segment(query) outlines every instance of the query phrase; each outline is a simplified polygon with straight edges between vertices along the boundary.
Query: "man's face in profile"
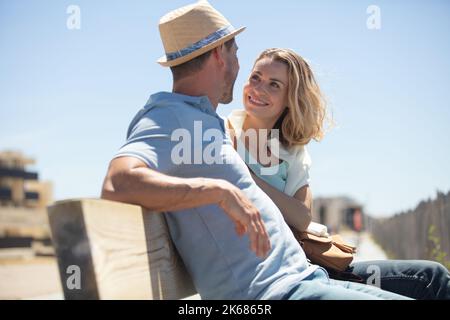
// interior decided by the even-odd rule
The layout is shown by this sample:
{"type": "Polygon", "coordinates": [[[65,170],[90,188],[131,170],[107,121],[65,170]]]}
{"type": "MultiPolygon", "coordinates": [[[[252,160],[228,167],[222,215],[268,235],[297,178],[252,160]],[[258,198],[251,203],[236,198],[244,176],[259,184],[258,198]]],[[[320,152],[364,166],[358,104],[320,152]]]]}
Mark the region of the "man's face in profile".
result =
{"type": "Polygon", "coordinates": [[[234,40],[233,45],[229,50],[224,44],[222,48],[224,54],[224,58],[226,61],[226,66],[224,82],[224,87],[223,94],[219,101],[219,102],[223,104],[227,104],[231,102],[233,98],[233,90],[236,78],[238,74],[239,68],[239,64],[237,56],[237,52],[238,48],[236,43],[234,40]]]}

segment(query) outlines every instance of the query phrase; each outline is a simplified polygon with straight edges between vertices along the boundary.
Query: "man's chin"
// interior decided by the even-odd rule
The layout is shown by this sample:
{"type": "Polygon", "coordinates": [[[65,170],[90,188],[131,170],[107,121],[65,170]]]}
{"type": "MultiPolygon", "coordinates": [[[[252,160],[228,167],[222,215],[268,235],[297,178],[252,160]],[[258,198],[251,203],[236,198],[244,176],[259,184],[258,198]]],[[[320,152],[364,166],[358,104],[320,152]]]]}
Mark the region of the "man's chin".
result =
{"type": "Polygon", "coordinates": [[[231,96],[229,97],[221,98],[219,102],[221,104],[228,104],[232,102],[233,101],[233,97],[231,96]]]}

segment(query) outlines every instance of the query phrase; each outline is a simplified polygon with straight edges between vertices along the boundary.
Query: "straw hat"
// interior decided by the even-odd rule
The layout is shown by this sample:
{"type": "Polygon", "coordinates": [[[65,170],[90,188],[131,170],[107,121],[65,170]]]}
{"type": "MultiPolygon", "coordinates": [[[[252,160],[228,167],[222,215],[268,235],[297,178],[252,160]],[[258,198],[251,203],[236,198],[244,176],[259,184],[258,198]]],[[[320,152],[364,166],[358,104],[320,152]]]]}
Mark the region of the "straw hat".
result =
{"type": "Polygon", "coordinates": [[[225,17],[215,9],[206,1],[200,1],[194,4],[188,5],[170,12],[161,18],[159,24],[160,34],[166,54],[156,61],[163,66],[170,67],[178,65],[188,61],[220,45],[234,37],[245,29],[245,27],[235,29],[225,17]]]}

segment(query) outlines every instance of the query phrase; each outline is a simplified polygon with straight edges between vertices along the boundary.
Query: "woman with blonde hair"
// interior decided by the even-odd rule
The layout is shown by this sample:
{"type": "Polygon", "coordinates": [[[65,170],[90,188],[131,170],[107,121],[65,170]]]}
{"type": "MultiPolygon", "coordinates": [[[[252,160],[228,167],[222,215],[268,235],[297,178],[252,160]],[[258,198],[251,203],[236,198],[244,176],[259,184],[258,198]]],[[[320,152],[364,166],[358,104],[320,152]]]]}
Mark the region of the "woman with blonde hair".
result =
{"type": "MultiPolygon", "coordinates": [[[[323,138],[328,125],[334,124],[327,113],[325,100],[309,64],[300,56],[290,49],[271,48],[263,51],[256,60],[248,80],[243,89],[243,103],[246,110],[234,110],[227,119],[227,126],[235,148],[249,167],[253,177],[261,189],[271,198],[281,211],[287,224],[294,230],[305,231],[311,224],[312,196],[309,184],[310,180],[309,171],[311,160],[305,146],[313,139],[319,141],[323,138]]],[[[386,261],[373,261],[355,262],[346,270],[366,281],[374,277],[370,272],[377,266],[380,288],[417,299],[450,299],[450,276],[446,268],[440,264],[432,261],[384,260],[386,261]]]]}
{"type": "Polygon", "coordinates": [[[249,166],[257,183],[272,199],[280,208],[284,215],[286,222],[292,227],[300,231],[305,231],[311,220],[311,212],[312,200],[309,184],[309,169],[311,162],[310,157],[305,146],[313,139],[321,140],[324,135],[324,127],[327,116],[325,102],[319,87],[307,62],[290,49],[267,49],[260,54],[255,63],[250,76],[243,90],[243,98],[245,110],[234,110],[228,118],[228,126],[236,148],[249,166]],[[268,174],[270,166],[277,174],[268,174]]]}

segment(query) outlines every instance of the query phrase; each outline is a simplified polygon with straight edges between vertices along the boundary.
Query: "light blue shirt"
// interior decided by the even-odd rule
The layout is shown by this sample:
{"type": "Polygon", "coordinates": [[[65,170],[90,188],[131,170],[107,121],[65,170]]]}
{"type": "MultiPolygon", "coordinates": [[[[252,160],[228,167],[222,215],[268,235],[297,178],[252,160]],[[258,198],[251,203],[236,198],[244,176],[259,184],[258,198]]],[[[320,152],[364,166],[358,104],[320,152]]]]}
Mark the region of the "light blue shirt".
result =
{"type": "MultiPolygon", "coordinates": [[[[202,299],[280,299],[300,281],[313,272],[318,267],[309,265],[303,251],[290,230],[277,207],[272,201],[254,182],[247,167],[234,149],[228,136],[225,132],[224,121],[215,111],[207,97],[192,97],[173,93],[161,92],[151,96],[145,107],[138,112],[129,126],[126,143],[121,148],[115,157],[126,156],[136,157],[144,162],[151,168],[168,175],[188,178],[201,177],[224,179],[238,187],[259,210],[269,235],[272,248],[264,259],[258,257],[250,249],[250,243],[247,235],[239,237],[236,233],[234,224],[218,205],[210,205],[166,213],[166,217],[172,239],[186,266],[202,299]],[[219,157],[224,163],[201,163],[193,164],[187,163],[177,164],[173,160],[172,150],[181,142],[173,138],[172,133],[177,129],[183,128],[189,132],[194,140],[194,121],[200,121],[204,132],[210,128],[218,130],[221,134],[219,157]]],[[[191,158],[205,149],[211,141],[202,141],[198,143],[192,143],[191,158]]]]}
{"type": "Polygon", "coordinates": [[[253,173],[273,187],[274,187],[281,192],[284,192],[286,184],[287,179],[288,163],[285,161],[281,160],[281,162],[273,167],[277,169],[275,169],[273,174],[262,174],[262,169],[265,167],[255,160],[250,153],[245,147],[244,150],[245,154],[244,156],[245,158],[243,159],[247,165],[252,171],[253,173]]]}

